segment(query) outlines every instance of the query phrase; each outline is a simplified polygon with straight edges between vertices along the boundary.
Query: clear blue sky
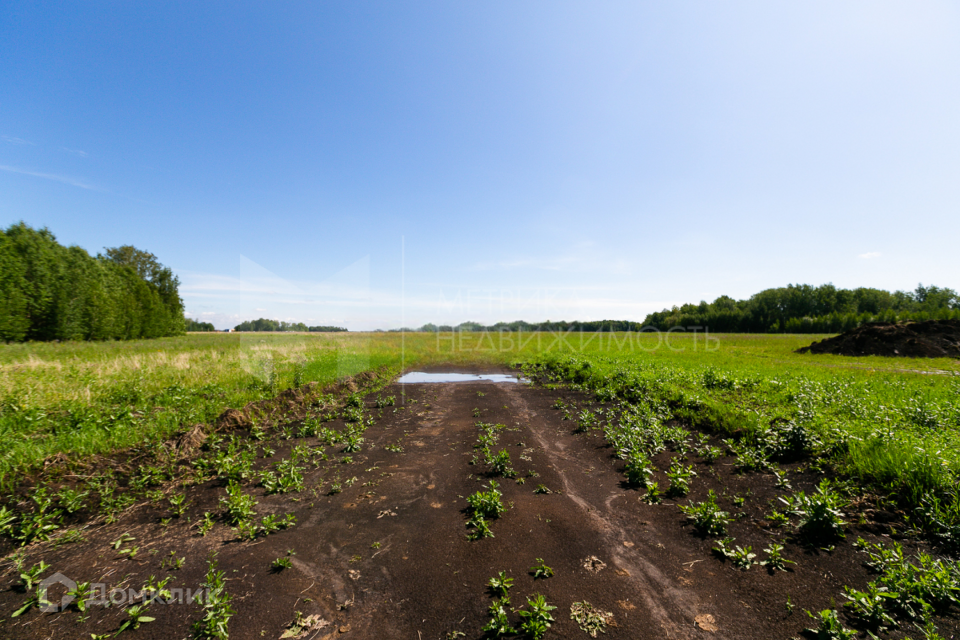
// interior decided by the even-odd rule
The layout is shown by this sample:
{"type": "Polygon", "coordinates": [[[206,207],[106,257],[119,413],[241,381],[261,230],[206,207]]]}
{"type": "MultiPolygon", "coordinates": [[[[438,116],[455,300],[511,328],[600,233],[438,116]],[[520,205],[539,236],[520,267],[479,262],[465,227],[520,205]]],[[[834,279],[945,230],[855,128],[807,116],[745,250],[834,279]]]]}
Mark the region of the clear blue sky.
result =
{"type": "Polygon", "coordinates": [[[912,289],[919,283],[960,287],[960,5],[948,2],[415,2],[92,2],[42,3],[7,0],[0,5],[0,222],[47,226],[64,242],[95,252],[126,243],[153,252],[180,275],[187,311],[222,328],[259,316],[360,329],[470,320],[641,318],[665,306],[797,283],[912,289]]]}

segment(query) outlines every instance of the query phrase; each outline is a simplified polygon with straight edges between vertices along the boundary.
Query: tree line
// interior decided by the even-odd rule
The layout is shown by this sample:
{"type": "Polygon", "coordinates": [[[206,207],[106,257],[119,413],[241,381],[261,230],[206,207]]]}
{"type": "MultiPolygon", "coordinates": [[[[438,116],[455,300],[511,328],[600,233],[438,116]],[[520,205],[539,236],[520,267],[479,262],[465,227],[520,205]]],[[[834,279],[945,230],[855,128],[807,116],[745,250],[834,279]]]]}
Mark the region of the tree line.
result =
{"type": "Polygon", "coordinates": [[[637,322],[621,320],[603,320],[599,321],[546,321],[538,323],[532,323],[523,321],[501,322],[489,325],[469,321],[455,325],[437,325],[430,323],[424,325],[417,329],[399,329],[395,331],[428,332],[473,331],[480,332],[528,332],[541,331],[564,332],[614,332],[639,331],[643,325],[637,322]]]}
{"type": "Polygon", "coordinates": [[[0,231],[0,339],[6,342],[66,340],[95,340],[152,338],[182,334],[184,330],[183,303],[178,293],[179,281],[172,271],[158,262],[156,256],[129,246],[108,249],[94,257],[79,246],[62,246],[48,228],[38,230],[20,222],[0,231]]]}
{"type": "Polygon", "coordinates": [[[303,322],[293,323],[262,318],[258,318],[260,319],[243,322],[234,327],[234,331],[241,332],[283,332],[287,331],[298,332],[346,332],[347,328],[331,326],[308,326],[303,322]]]}
{"type": "Polygon", "coordinates": [[[190,318],[185,318],[185,330],[188,332],[213,332],[217,331],[214,325],[208,322],[203,322],[190,318]]]}
{"type": "Polygon", "coordinates": [[[920,285],[913,291],[889,291],[870,288],[842,289],[830,284],[820,286],[792,285],[764,290],[745,300],[736,300],[724,294],[711,303],[688,304],[649,314],[643,324],[665,330],[675,327],[702,326],[716,332],[749,333],[838,333],[869,322],[885,322],[960,319],[960,297],[954,289],[920,285]]]}

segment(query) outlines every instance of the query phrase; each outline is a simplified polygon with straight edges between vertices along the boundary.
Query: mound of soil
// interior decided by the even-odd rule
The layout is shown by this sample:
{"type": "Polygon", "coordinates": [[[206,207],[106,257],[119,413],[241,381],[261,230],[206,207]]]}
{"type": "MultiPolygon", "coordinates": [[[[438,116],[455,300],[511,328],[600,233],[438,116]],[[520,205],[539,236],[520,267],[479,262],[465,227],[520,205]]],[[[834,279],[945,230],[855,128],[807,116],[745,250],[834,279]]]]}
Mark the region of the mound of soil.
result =
{"type": "Polygon", "coordinates": [[[916,357],[939,358],[947,357],[960,358],[960,320],[931,320],[929,321],[902,323],[868,323],[834,337],[817,342],[797,350],[798,353],[830,354],[852,356],[874,355],[890,357],[916,357]]]}

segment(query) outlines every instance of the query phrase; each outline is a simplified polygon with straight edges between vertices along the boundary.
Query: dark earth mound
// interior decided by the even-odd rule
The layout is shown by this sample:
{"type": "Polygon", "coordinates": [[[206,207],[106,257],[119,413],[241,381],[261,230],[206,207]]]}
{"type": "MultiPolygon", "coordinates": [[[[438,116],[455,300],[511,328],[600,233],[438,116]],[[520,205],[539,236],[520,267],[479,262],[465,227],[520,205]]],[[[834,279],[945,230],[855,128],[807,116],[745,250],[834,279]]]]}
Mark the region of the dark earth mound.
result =
{"type": "Polygon", "coordinates": [[[911,323],[868,323],[834,337],[817,342],[797,350],[797,353],[829,354],[851,356],[875,355],[890,357],[916,357],[939,358],[947,357],[960,358],[960,320],[931,320],[911,323]]]}

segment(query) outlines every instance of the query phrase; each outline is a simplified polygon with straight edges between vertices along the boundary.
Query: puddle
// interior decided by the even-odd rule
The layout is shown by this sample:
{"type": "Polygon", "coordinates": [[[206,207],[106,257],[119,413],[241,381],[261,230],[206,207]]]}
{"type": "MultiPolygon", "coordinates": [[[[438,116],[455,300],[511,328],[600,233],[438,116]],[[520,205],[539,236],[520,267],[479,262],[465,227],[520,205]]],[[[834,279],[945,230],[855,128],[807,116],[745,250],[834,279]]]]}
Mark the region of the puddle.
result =
{"type": "Polygon", "coordinates": [[[398,379],[398,383],[404,384],[423,383],[480,382],[481,381],[498,383],[501,382],[509,382],[513,383],[522,382],[528,382],[528,380],[513,374],[475,374],[453,373],[435,373],[411,372],[404,375],[398,379]]]}

